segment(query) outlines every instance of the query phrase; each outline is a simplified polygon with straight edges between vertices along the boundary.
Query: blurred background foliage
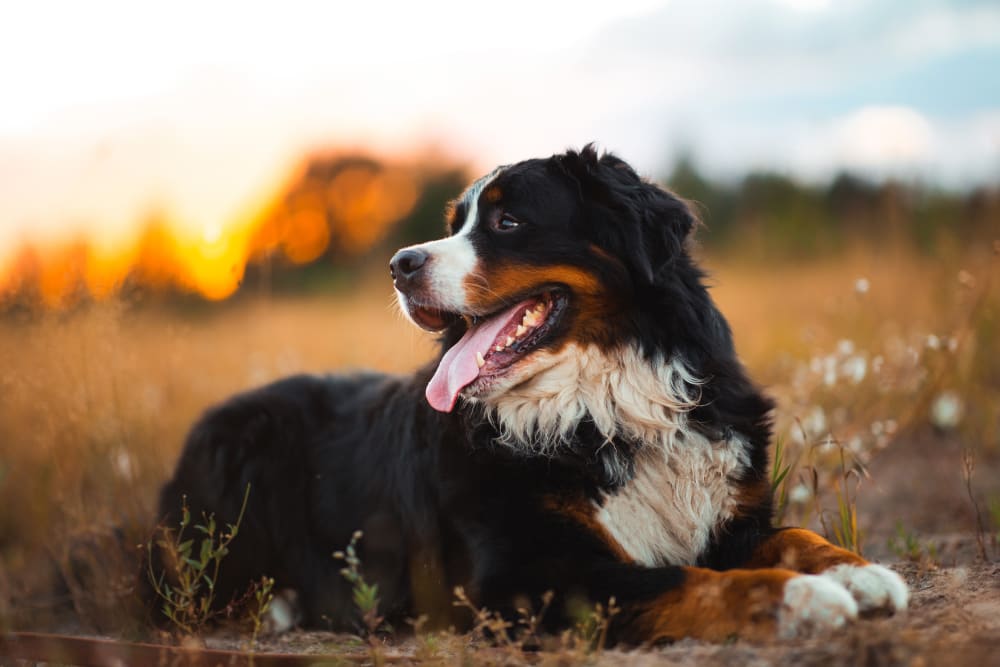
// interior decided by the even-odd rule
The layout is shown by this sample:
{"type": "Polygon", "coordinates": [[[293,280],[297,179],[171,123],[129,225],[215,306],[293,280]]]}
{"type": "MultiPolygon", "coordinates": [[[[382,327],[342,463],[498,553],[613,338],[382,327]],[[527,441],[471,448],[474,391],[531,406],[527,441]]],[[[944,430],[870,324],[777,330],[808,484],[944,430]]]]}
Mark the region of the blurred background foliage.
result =
{"type": "MultiPolygon", "coordinates": [[[[432,158],[401,163],[362,154],[336,154],[308,158],[261,210],[228,227],[209,227],[192,243],[175,237],[167,213],[154,213],[141,223],[136,242],[109,252],[98,252],[83,238],[42,246],[26,244],[15,251],[0,277],[0,312],[8,315],[76,307],[85,302],[124,295],[131,303],[213,301],[249,294],[329,291],[351,284],[365,266],[378,265],[396,248],[437,237],[443,232],[443,209],[476,175],[463,165],[443,163],[432,158]]],[[[775,171],[755,171],[732,181],[710,178],[700,171],[693,156],[684,155],[667,174],[654,178],[691,202],[705,226],[697,237],[708,252],[721,255],[737,254],[742,262],[801,261],[833,256],[859,246],[912,251],[926,257],[955,257],[969,247],[990,242],[1000,226],[1000,186],[978,185],[961,191],[915,181],[888,180],[874,181],[843,170],[828,182],[806,182],[775,171]]]]}

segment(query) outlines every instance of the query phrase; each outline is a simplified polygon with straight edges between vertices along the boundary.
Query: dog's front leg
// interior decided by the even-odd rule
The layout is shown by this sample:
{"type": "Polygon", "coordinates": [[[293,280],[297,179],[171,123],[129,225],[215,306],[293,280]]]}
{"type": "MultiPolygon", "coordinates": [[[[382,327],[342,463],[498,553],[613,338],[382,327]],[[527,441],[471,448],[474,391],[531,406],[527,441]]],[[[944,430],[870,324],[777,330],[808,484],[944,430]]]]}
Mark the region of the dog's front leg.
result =
{"type": "Polygon", "coordinates": [[[824,577],[805,575],[782,569],[731,570],[722,571],[691,567],[653,568],[646,571],[651,579],[668,570],[676,580],[659,595],[639,599],[615,598],[621,610],[612,620],[612,638],[633,645],[691,637],[713,641],[721,641],[735,637],[758,640],[776,637],[795,637],[815,634],[841,627],[857,617],[857,605],[844,588],[824,577]]]}
{"type": "Polygon", "coordinates": [[[849,590],[857,602],[861,613],[878,612],[895,612],[907,608],[909,595],[908,588],[900,576],[884,566],[871,563],[860,556],[830,543],[818,534],[802,528],[785,528],[777,531],[758,545],[746,567],[751,568],[783,568],[805,573],[819,575],[837,582],[849,590]]]}

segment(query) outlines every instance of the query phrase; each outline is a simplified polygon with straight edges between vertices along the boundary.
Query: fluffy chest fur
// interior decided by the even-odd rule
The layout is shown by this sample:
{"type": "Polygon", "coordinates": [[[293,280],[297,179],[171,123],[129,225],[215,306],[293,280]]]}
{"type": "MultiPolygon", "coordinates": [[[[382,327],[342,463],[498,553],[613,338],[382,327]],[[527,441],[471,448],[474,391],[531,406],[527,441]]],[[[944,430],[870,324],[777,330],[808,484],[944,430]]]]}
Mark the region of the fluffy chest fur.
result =
{"type": "Polygon", "coordinates": [[[609,351],[590,346],[568,345],[556,354],[536,356],[539,369],[532,381],[513,388],[488,405],[507,445],[541,455],[553,453],[561,446],[571,446],[572,435],[581,418],[590,418],[605,440],[605,447],[614,449],[616,437],[638,444],[634,452],[603,456],[608,479],[621,481],[621,486],[604,494],[596,506],[596,518],[634,560],[644,565],[693,564],[707,545],[714,529],[733,515],[736,504],[736,479],[749,465],[747,445],[738,435],[722,442],[711,441],[689,426],[687,412],[699,403],[701,380],[691,373],[681,359],[649,358],[632,345],[609,351]]]}
{"type": "Polygon", "coordinates": [[[713,530],[732,516],[736,505],[733,477],[739,475],[747,466],[745,447],[738,439],[713,443],[693,431],[680,429],[660,444],[648,444],[636,454],[634,477],[614,493],[605,494],[598,508],[597,519],[636,562],[648,566],[669,564],[692,565],[707,546],[713,530]]]}

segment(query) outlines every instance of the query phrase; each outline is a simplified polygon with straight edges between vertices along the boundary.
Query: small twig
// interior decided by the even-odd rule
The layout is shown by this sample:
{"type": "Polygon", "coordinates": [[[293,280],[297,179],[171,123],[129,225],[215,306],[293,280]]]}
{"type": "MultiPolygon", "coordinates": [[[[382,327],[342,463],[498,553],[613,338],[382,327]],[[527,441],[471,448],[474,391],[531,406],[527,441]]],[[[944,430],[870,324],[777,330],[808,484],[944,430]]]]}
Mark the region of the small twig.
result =
{"type": "Polygon", "coordinates": [[[988,556],[985,541],[985,529],[980,509],[972,488],[972,478],[975,467],[975,454],[971,449],[965,448],[962,454],[963,477],[969,498],[974,510],[976,521],[976,538],[980,556],[983,561],[988,561],[988,556]]]}

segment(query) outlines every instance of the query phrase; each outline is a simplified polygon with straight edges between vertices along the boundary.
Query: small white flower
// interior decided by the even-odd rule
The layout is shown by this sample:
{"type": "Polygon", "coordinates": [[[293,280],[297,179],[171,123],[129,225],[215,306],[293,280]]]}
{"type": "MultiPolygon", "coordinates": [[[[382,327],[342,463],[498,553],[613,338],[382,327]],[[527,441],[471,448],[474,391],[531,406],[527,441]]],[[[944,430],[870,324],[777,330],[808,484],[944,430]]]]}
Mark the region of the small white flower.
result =
{"type": "Polygon", "coordinates": [[[860,277],[856,279],[854,287],[856,294],[867,294],[870,288],[870,283],[868,279],[864,277],[860,277]]]}
{"type": "Polygon", "coordinates": [[[837,376],[837,360],[832,354],[824,358],[823,370],[823,381],[826,386],[831,387],[836,384],[837,376]]]}
{"type": "Polygon", "coordinates": [[[112,462],[114,470],[119,477],[126,481],[132,481],[134,478],[134,463],[132,457],[128,451],[123,448],[118,450],[114,457],[112,462]]]}
{"type": "Polygon", "coordinates": [[[853,354],[855,350],[855,346],[854,342],[848,339],[841,339],[837,344],[837,350],[839,354],[843,356],[847,356],[853,354]]]}
{"type": "Polygon", "coordinates": [[[861,356],[853,356],[844,362],[841,368],[842,375],[850,380],[854,384],[858,384],[865,379],[867,369],[867,362],[865,358],[861,356]]]}
{"type": "Polygon", "coordinates": [[[800,483],[791,489],[788,495],[788,502],[795,504],[803,504],[810,500],[812,496],[812,492],[810,488],[804,484],[800,483]]]}
{"type": "Polygon", "coordinates": [[[953,391],[947,390],[938,395],[932,404],[930,418],[933,425],[942,430],[948,430],[956,427],[961,421],[964,411],[964,405],[961,397],[953,391]]]}
{"type": "Polygon", "coordinates": [[[938,350],[941,346],[941,342],[939,338],[933,334],[927,335],[926,344],[926,348],[933,350],[938,350]]]}
{"type": "Polygon", "coordinates": [[[809,413],[802,421],[802,425],[809,437],[814,437],[825,431],[827,427],[827,420],[826,415],[822,407],[817,405],[813,407],[809,413]]]}
{"type": "Polygon", "coordinates": [[[952,336],[953,337],[948,337],[947,342],[947,348],[950,353],[955,353],[958,349],[959,345],[959,341],[956,337],[952,336]]]}

